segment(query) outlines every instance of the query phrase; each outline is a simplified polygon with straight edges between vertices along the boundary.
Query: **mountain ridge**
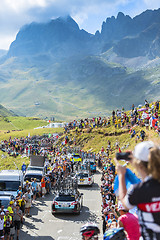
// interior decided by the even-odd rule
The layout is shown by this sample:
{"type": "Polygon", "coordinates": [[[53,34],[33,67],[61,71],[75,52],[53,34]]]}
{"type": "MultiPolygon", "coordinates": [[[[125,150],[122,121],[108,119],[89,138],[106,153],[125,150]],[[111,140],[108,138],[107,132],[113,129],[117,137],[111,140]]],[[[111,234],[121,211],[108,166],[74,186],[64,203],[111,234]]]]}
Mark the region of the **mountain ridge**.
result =
{"type": "Polygon", "coordinates": [[[61,17],[46,23],[33,23],[22,27],[8,51],[7,55],[2,57],[0,63],[0,84],[1,90],[0,101],[8,108],[13,109],[16,113],[20,115],[44,117],[47,116],[56,117],[56,119],[72,119],[73,115],[77,118],[84,116],[90,116],[94,111],[97,115],[102,113],[107,114],[116,106],[120,107],[123,106],[128,110],[133,103],[140,105],[146,97],[150,101],[155,100],[159,97],[160,83],[160,33],[159,29],[160,9],[154,11],[150,10],[144,12],[138,16],[132,18],[120,12],[115,19],[115,17],[108,18],[102,25],[102,31],[91,34],[80,28],[76,22],[69,16],[62,18],[61,17]]]}

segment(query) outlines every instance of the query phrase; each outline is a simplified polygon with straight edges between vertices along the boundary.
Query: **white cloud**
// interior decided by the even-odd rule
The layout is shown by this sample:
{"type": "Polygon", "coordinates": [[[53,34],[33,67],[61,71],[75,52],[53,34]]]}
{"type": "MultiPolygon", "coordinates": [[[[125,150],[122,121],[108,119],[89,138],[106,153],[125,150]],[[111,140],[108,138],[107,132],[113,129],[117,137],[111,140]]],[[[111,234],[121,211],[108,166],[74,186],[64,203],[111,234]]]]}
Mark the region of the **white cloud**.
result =
{"type": "Polygon", "coordinates": [[[108,17],[113,15],[117,15],[118,11],[122,11],[126,14],[134,14],[139,13],[147,8],[158,8],[159,0],[111,0],[48,0],[1,0],[0,3],[0,48],[4,47],[6,42],[6,49],[9,45],[9,39],[13,39],[13,37],[24,24],[29,23],[33,21],[42,22],[47,21],[50,19],[69,14],[74,18],[81,27],[88,31],[95,32],[101,25],[104,20],[108,17]]]}
{"type": "Polygon", "coordinates": [[[147,8],[153,9],[153,7],[156,8],[160,8],[160,1],[158,0],[144,0],[144,4],[145,3],[147,8]]]}

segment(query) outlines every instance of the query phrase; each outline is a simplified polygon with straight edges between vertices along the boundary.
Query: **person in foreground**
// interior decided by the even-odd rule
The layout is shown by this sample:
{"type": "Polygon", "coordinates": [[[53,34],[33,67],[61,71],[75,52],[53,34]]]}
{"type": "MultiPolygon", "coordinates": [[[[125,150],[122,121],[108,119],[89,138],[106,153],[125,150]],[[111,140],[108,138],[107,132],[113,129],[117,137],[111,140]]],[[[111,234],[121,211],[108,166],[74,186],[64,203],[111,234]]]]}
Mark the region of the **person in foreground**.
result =
{"type": "Polygon", "coordinates": [[[97,225],[93,223],[87,223],[80,228],[80,232],[82,236],[82,240],[98,240],[98,235],[100,232],[100,231],[97,225]]]}
{"type": "Polygon", "coordinates": [[[127,240],[139,240],[140,236],[139,225],[137,216],[136,216],[133,214],[129,213],[129,211],[125,209],[121,203],[119,202],[118,210],[120,214],[120,217],[118,219],[118,223],[119,227],[123,227],[127,235],[127,240]]]}
{"type": "Polygon", "coordinates": [[[160,148],[150,141],[146,141],[140,143],[136,145],[132,158],[131,163],[135,166],[136,170],[141,178],[142,182],[138,184],[134,185],[127,191],[125,181],[126,166],[121,166],[117,161],[117,173],[119,177],[119,198],[127,211],[137,205],[138,211],[138,215],[141,233],[141,239],[146,240],[160,240],[160,148]]]}

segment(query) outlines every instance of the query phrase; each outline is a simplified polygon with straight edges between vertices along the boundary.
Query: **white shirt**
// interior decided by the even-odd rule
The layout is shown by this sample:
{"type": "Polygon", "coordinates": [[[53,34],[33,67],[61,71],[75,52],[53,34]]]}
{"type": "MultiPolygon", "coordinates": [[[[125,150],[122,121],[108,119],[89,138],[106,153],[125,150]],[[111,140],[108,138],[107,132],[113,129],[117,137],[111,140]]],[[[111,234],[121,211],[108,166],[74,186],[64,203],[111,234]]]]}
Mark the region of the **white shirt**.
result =
{"type": "Polygon", "coordinates": [[[3,230],[4,228],[4,218],[2,219],[0,219],[0,230],[3,230]]]}

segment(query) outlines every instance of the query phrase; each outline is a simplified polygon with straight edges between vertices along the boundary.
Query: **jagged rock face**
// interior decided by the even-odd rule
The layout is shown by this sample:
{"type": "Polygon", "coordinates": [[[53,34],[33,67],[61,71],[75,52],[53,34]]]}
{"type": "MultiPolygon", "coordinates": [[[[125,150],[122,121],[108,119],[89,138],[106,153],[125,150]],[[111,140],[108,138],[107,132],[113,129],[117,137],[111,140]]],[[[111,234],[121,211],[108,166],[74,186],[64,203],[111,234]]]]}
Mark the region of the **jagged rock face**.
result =
{"type": "Polygon", "coordinates": [[[54,56],[65,57],[71,56],[79,53],[83,55],[83,52],[88,53],[92,53],[92,48],[90,43],[92,40],[92,35],[83,30],[80,30],[77,23],[70,17],[64,18],[59,18],[48,23],[41,24],[35,23],[25,26],[21,29],[17,35],[16,39],[11,45],[7,56],[15,56],[34,55],[40,53],[46,53],[50,54],[54,56]]]}
{"type": "Polygon", "coordinates": [[[132,19],[128,16],[126,16],[122,13],[119,13],[117,17],[118,18],[113,17],[109,18],[107,18],[106,22],[103,22],[102,27],[101,36],[103,40],[104,41],[108,41],[106,42],[112,41],[119,40],[126,36],[127,35],[131,33],[131,29],[130,27],[132,23],[132,19]]]}
{"type": "Polygon", "coordinates": [[[127,58],[131,58],[141,56],[147,56],[152,59],[158,56],[160,56],[159,54],[160,52],[159,40],[160,36],[160,25],[159,23],[155,23],[142,32],[135,37],[127,37],[123,39],[116,44],[114,48],[114,51],[119,55],[127,58]]]}
{"type": "Polygon", "coordinates": [[[82,56],[102,53],[112,48],[119,57],[130,58],[141,56],[149,56],[149,58],[153,58],[159,56],[159,47],[158,40],[160,36],[160,9],[154,11],[148,10],[132,19],[131,17],[122,13],[118,13],[117,18],[113,17],[107,18],[106,22],[103,22],[101,32],[97,31],[95,35],[90,34],[84,30],[80,30],[78,24],[69,16],[65,18],[59,18],[46,23],[33,23],[22,28],[17,35],[16,40],[11,45],[8,53],[8,57],[15,56],[27,56],[41,54],[49,55],[47,56],[62,59],[74,56],[82,56]]]}
{"type": "Polygon", "coordinates": [[[127,58],[131,58],[141,56],[149,56],[149,58],[154,58],[159,55],[159,45],[154,43],[160,36],[160,9],[154,11],[148,10],[132,19],[128,16],[126,16],[122,13],[118,14],[117,18],[113,17],[109,18],[104,22],[102,26],[101,37],[104,43],[103,49],[102,50],[103,52],[107,50],[112,46],[117,55],[123,57],[127,58]]]}

